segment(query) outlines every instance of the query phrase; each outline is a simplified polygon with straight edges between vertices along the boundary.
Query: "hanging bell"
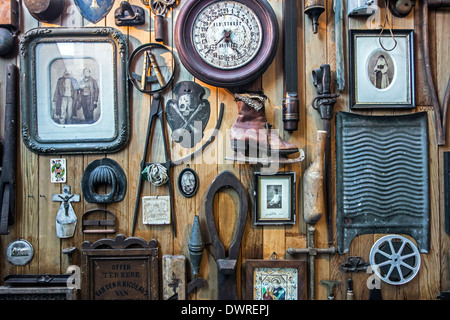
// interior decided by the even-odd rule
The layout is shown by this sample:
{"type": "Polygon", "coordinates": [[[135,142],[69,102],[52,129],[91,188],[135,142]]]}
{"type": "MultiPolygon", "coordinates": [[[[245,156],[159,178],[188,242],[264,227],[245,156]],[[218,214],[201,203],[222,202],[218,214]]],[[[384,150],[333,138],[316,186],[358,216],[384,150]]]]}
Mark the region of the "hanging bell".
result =
{"type": "Polygon", "coordinates": [[[313,34],[317,34],[318,30],[318,24],[319,26],[318,20],[320,16],[325,10],[324,4],[324,0],[305,0],[305,6],[304,13],[308,15],[312,21],[313,34]]]}

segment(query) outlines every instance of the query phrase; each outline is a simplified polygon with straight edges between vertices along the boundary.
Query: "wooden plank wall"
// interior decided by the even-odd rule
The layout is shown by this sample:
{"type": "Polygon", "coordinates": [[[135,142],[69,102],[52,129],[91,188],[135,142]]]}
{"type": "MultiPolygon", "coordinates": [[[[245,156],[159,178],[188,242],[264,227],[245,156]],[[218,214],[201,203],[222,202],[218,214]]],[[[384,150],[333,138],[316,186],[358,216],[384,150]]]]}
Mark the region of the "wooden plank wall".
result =
{"type": "MultiPolygon", "coordinates": [[[[292,226],[253,226],[251,221],[253,185],[253,173],[260,170],[258,166],[234,164],[224,160],[224,154],[230,150],[226,131],[235,121],[237,110],[232,94],[226,89],[209,86],[193,78],[181,64],[173,84],[185,80],[196,81],[206,88],[208,99],[211,105],[211,116],[205,134],[207,140],[217,120],[220,104],[224,103],[226,107],[219,138],[189,165],[198,173],[200,184],[196,196],[187,200],[174,188],[177,236],[175,237],[170,226],[143,226],[140,213],[135,235],[148,241],[154,239],[159,241],[160,256],[168,254],[183,254],[188,257],[188,244],[194,216],[199,214],[202,227],[202,232],[208,243],[204,209],[204,197],[210,183],[222,170],[230,170],[241,180],[249,195],[250,208],[241,248],[238,271],[239,297],[244,296],[245,270],[245,259],[267,259],[274,253],[281,259],[297,259],[286,254],[288,247],[302,248],[306,246],[306,226],[303,220],[301,176],[314,158],[316,131],[322,128],[321,120],[310,104],[315,93],[310,72],[324,63],[330,63],[335,78],[336,62],[332,0],[326,0],[326,13],[321,15],[318,35],[311,34],[311,20],[303,15],[303,4],[298,7],[299,17],[298,33],[300,112],[299,130],[291,135],[282,130],[283,60],[281,43],[274,61],[263,76],[249,86],[254,89],[262,89],[268,97],[266,108],[269,121],[282,137],[304,150],[306,158],[301,164],[286,166],[281,170],[297,172],[297,201],[296,224],[292,226]]],[[[72,264],[81,265],[80,247],[84,240],[95,241],[108,235],[83,235],[79,224],[73,238],[60,240],[55,233],[55,216],[60,204],[51,200],[53,194],[62,192],[62,185],[50,183],[49,160],[52,156],[37,155],[27,149],[18,136],[18,172],[16,221],[9,235],[0,237],[0,247],[4,258],[0,259],[1,281],[7,274],[23,274],[66,273],[68,260],[61,250],[75,245],[78,249],[72,264]],[[36,254],[27,266],[14,266],[8,263],[4,255],[7,244],[19,238],[26,239],[33,245],[36,254]]],[[[442,153],[449,150],[448,144],[438,147],[435,141],[433,114],[421,71],[417,68],[417,109],[413,111],[428,111],[430,130],[430,150],[431,252],[421,255],[422,263],[418,276],[403,286],[392,286],[381,282],[383,299],[435,299],[439,292],[450,289],[448,257],[450,239],[444,230],[443,166],[442,153]]],[[[128,145],[117,154],[79,155],[63,155],[67,160],[67,183],[75,194],[82,194],[80,181],[85,167],[93,160],[107,157],[118,161],[127,174],[127,191],[124,201],[106,206],[118,216],[117,232],[130,237],[140,163],[143,151],[151,98],[132,87],[130,95],[131,136],[128,145]]],[[[327,294],[325,288],[317,283],[321,280],[339,280],[343,283],[336,288],[336,299],[345,299],[346,278],[354,279],[354,299],[367,300],[369,292],[366,283],[370,275],[365,273],[346,274],[339,269],[348,256],[360,256],[367,262],[372,244],[383,234],[358,236],[351,244],[349,254],[318,258],[316,266],[316,299],[325,300],[327,294]]],[[[446,9],[438,12],[430,10],[432,64],[442,102],[450,68],[449,42],[450,11],[446,9]]],[[[233,191],[224,190],[216,196],[215,215],[221,239],[226,248],[232,239],[239,204],[233,191]]],[[[60,19],[50,24],[40,23],[31,16],[25,7],[21,6],[21,34],[34,27],[58,26],[67,27],[93,26],[84,20],[71,0],[66,0],[66,8],[60,19]]],[[[190,299],[215,299],[217,292],[217,269],[208,244],[202,260],[200,276],[206,279],[206,287],[191,295],[190,299]]],[[[146,7],[146,25],[136,27],[116,27],[128,37],[130,53],[140,44],[154,42],[153,16],[146,7]]],[[[19,64],[17,49],[14,53],[0,59],[0,117],[0,135],[3,135],[5,68],[9,62],[19,64]]],[[[385,10],[381,8],[372,21],[344,18],[345,40],[348,28],[375,29],[383,22],[385,10]]],[[[167,15],[167,38],[164,44],[176,51],[173,41],[173,31],[178,12],[183,5],[183,0],[167,15]]],[[[163,161],[161,129],[157,127],[151,146],[151,161],[163,161]]],[[[326,222],[323,217],[316,226],[316,246],[328,247],[326,222]]],[[[393,18],[393,27],[412,29],[417,21],[417,11],[403,19],[393,18]]],[[[145,183],[142,195],[168,195],[167,186],[157,188],[145,183]]],[[[80,222],[83,212],[99,206],[82,201],[72,204],[80,222]]],[[[335,107],[336,111],[348,111],[348,84],[335,107]]],[[[112,10],[97,26],[114,26],[114,11],[122,1],[116,1],[112,10]]],[[[282,27],[282,0],[269,0],[282,27]]],[[[170,142],[172,160],[192,151],[182,149],[170,142]]],[[[358,111],[362,114],[401,114],[401,111],[358,111]]],[[[336,209],[335,188],[333,183],[333,226],[336,225],[336,209]]],[[[171,90],[165,90],[163,98],[165,102],[172,97],[171,90]]],[[[173,176],[176,178],[185,165],[175,167],[173,176]]],[[[141,0],[129,0],[131,4],[143,6],[141,0]]],[[[416,45],[416,65],[420,58],[416,45]]],[[[335,158],[334,138],[332,144],[333,160],[335,158]]],[[[336,228],[334,227],[334,244],[336,240],[336,228]]]]}

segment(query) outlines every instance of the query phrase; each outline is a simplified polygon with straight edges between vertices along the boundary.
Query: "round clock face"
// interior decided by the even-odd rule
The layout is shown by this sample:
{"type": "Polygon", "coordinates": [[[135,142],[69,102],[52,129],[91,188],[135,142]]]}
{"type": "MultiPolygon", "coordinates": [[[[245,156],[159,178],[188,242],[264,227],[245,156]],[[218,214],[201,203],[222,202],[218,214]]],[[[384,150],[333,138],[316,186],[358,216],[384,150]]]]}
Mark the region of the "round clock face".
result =
{"type": "Polygon", "coordinates": [[[235,69],[244,66],[254,58],[261,47],[263,34],[260,21],[256,14],[245,5],[236,1],[220,1],[205,7],[198,15],[194,22],[192,32],[193,45],[197,53],[205,62],[214,67],[221,69],[235,69]]]}
{"type": "Polygon", "coordinates": [[[203,82],[220,87],[234,87],[249,83],[261,76],[274,59],[276,53],[279,35],[277,18],[271,6],[267,0],[185,0],[177,18],[174,33],[174,39],[180,61],[191,74],[203,82]]]}

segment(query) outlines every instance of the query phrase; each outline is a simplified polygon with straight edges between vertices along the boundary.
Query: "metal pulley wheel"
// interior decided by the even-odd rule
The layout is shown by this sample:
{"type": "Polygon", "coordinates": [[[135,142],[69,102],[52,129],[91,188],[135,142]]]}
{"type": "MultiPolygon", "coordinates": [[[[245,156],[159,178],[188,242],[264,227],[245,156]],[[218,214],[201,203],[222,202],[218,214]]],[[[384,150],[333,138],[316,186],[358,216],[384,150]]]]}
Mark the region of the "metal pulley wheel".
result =
{"type": "Polygon", "coordinates": [[[415,277],[419,270],[420,266],[420,255],[418,249],[411,241],[404,237],[399,235],[387,235],[376,241],[371,250],[370,253],[369,261],[373,271],[382,281],[394,285],[399,285],[407,283],[415,277]]]}

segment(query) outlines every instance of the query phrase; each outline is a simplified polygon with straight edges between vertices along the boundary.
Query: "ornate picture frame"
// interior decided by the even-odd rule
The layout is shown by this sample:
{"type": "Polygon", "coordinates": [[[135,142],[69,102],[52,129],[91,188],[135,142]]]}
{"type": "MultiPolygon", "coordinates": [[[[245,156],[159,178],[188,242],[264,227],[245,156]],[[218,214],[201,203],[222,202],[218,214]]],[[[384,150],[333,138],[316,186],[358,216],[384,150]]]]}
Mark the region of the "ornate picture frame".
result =
{"type": "Polygon", "coordinates": [[[248,259],[246,262],[246,300],[306,300],[306,260],[268,260],[248,259]]]}
{"type": "Polygon", "coordinates": [[[265,175],[260,172],[254,172],[254,206],[253,223],[256,225],[270,225],[291,224],[295,224],[295,214],[296,208],[295,204],[296,194],[296,176],[295,172],[279,172],[273,175],[265,175]]]}
{"type": "Polygon", "coordinates": [[[358,30],[350,29],[349,34],[349,78],[350,108],[355,109],[411,109],[416,107],[415,94],[414,51],[414,30],[395,29],[392,36],[388,31],[380,35],[380,30],[358,30]]]}
{"type": "Polygon", "coordinates": [[[119,31],[110,27],[89,27],[85,28],[39,28],[31,29],[23,35],[19,45],[21,69],[21,91],[22,135],[24,143],[32,152],[42,154],[114,153],[123,148],[129,140],[129,112],[127,72],[128,47],[126,37],[119,31]]]}

